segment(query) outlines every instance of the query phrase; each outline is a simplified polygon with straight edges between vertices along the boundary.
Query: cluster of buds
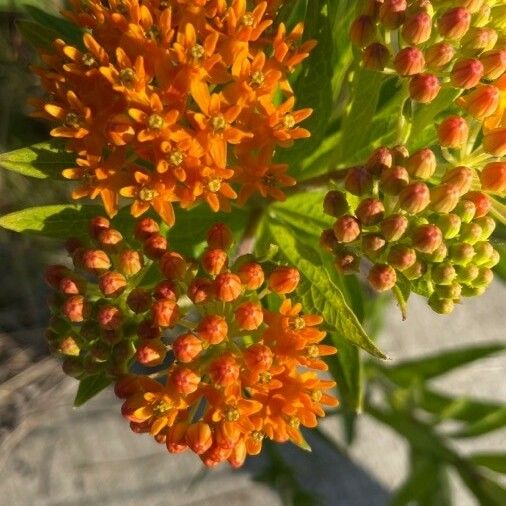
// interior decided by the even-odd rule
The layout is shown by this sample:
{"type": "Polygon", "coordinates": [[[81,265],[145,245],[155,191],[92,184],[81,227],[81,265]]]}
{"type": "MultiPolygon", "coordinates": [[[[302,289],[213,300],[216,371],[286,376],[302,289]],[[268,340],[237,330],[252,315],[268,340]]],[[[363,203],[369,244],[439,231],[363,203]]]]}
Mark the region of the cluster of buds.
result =
{"type": "Polygon", "coordinates": [[[351,41],[361,49],[363,65],[369,69],[397,74],[409,80],[409,95],[415,102],[428,103],[435,99],[442,86],[450,86],[464,91],[472,89],[484,81],[489,83],[500,77],[506,71],[506,40],[504,7],[497,3],[486,0],[459,0],[452,2],[431,2],[427,0],[372,0],[367,3],[364,13],[353,22],[350,33],[351,41]]]}
{"type": "MultiPolygon", "coordinates": [[[[336,218],[333,228],[324,231],[321,237],[321,246],[336,255],[336,268],[343,273],[354,273],[359,271],[361,260],[365,259],[374,265],[369,267],[368,281],[375,290],[382,291],[392,289],[397,285],[408,286],[415,292],[427,297],[432,308],[438,313],[449,313],[460,298],[481,294],[493,279],[491,268],[499,261],[499,255],[488,240],[495,227],[495,222],[488,214],[491,205],[488,195],[473,188],[473,172],[469,167],[438,164],[435,154],[427,147],[410,155],[404,145],[391,149],[383,147],[376,150],[364,166],[348,169],[344,182],[346,193],[336,190],[329,191],[324,202],[325,212],[336,218]]],[[[499,171],[504,175],[506,164],[493,162],[486,165],[482,172],[484,180],[499,171]]]]}
{"type": "Polygon", "coordinates": [[[243,204],[255,191],[268,198],[283,199],[282,187],[296,184],[287,174],[288,166],[272,162],[275,148],[289,146],[296,140],[311,135],[298,124],[311,114],[311,109],[295,110],[295,98],[288,77],[308,55],[316,42],[302,41],[303,25],[298,23],[289,33],[283,23],[275,24],[275,14],[282,1],[202,0],[190,3],[178,0],[70,0],[71,10],[64,12],[68,19],[85,32],[81,48],[57,39],[51,51],[41,50],[42,68],[35,69],[50,97],[49,101],[34,100],[35,115],[57,123],[51,134],[66,141],[68,149],[77,154],[76,166],[64,170],[64,177],[78,182],[73,198],[101,197],[108,216],[116,215],[120,196],[130,200],[132,214],[137,217],[152,207],[168,225],[175,221],[173,205],[176,201],[185,209],[203,200],[213,210],[229,210],[232,198],[243,204]]]}
{"type": "Polygon", "coordinates": [[[150,434],[170,452],[178,453],[190,448],[210,467],[227,460],[234,467],[242,466],[246,456],[260,453],[264,437],[279,442],[291,441],[301,446],[306,444],[300,431],[302,427],[316,427],[318,417],[324,416],[323,406],[336,406],[336,400],[326,392],[335,386],[334,382],[320,378],[316,372],[328,369],[321,357],[336,353],[335,348],[321,343],[326,334],[318,328],[323,320],[319,315],[302,314],[302,306],[290,298],[301,280],[297,269],[247,255],[231,260],[232,233],[225,225],[217,224],[208,232],[207,247],[198,260],[190,260],[170,249],[156,222],[145,217],[136,223],[134,247],[129,247],[106,218],[95,218],[90,224],[92,247],[72,240],[68,245],[76,269],[57,266],[48,269],[47,280],[57,292],[51,303],[54,314],[48,336],[54,350],[65,356],[64,370],[80,379],[103,371],[116,381],[115,393],[123,400],[122,412],[134,432],[150,434]],[[269,309],[264,306],[267,294],[277,296],[279,302],[269,309]]]}

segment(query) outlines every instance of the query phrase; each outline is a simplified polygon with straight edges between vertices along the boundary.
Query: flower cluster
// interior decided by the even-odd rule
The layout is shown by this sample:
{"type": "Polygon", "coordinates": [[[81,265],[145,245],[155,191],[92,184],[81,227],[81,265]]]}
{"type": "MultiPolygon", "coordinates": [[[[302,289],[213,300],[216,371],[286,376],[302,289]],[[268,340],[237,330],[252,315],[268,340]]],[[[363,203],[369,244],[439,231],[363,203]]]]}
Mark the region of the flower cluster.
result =
{"type": "MultiPolygon", "coordinates": [[[[369,69],[395,73],[409,80],[409,95],[415,102],[428,103],[435,99],[442,86],[449,86],[463,90],[469,90],[479,86],[482,81],[490,82],[501,76],[506,69],[504,8],[489,1],[463,0],[451,2],[432,2],[425,0],[386,0],[379,2],[374,0],[367,3],[364,13],[353,22],[350,32],[351,41],[361,49],[363,65],[369,69]]],[[[492,86],[488,88],[487,94],[497,95],[492,86]]]]}
{"type": "Polygon", "coordinates": [[[89,244],[73,240],[67,245],[76,269],[56,265],[48,270],[47,281],[57,291],[51,303],[54,314],[48,336],[54,350],[65,356],[64,371],[81,379],[102,372],[116,381],[116,394],[124,400],[122,411],[135,433],[149,433],[174,454],[189,448],[209,467],[226,460],[235,467],[242,465],[247,455],[259,454],[264,437],[279,442],[289,441],[306,446],[300,427],[316,427],[318,417],[324,416],[323,406],[336,406],[336,400],[326,392],[336,384],[318,377],[317,372],[328,369],[321,357],[336,353],[335,348],[321,343],[326,334],[317,327],[324,321],[319,315],[303,314],[301,304],[288,297],[298,286],[301,274],[294,268],[260,261],[250,254],[231,261],[232,234],[225,225],[217,224],[209,231],[206,248],[198,261],[190,261],[171,249],[155,221],[146,217],[137,222],[134,243],[130,246],[105,218],[94,218],[90,224],[91,240],[89,244]],[[263,306],[266,294],[278,295],[278,303],[268,309],[263,306]]]}
{"type": "Polygon", "coordinates": [[[36,70],[50,96],[50,101],[33,100],[37,115],[58,124],[50,134],[67,141],[67,148],[77,154],[76,166],[65,170],[62,175],[79,183],[72,197],[102,198],[108,216],[115,216],[120,196],[130,200],[132,214],[137,217],[152,207],[169,225],[174,222],[174,201],[186,208],[205,200],[213,211],[229,209],[232,198],[243,204],[254,192],[276,199],[283,199],[282,187],[296,184],[287,174],[288,165],[273,163],[276,147],[288,147],[296,140],[311,135],[298,124],[311,114],[311,109],[294,110],[295,98],[287,77],[307,57],[315,41],[302,42],[303,24],[298,24],[290,33],[282,23],[274,27],[274,15],[282,1],[210,0],[189,1],[175,0],[71,0],[72,9],[65,13],[72,22],[84,29],[82,46],[76,47],[58,38],[51,52],[41,52],[43,67],[36,70]]]}
{"type": "MultiPolygon", "coordinates": [[[[344,273],[358,272],[362,257],[373,263],[369,269],[368,280],[372,287],[380,292],[400,285],[428,297],[430,306],[439,313],[450,313],[459,298],[481,294],[490,283],[493,276],[491,269],[499,260],[499,255],[488,240],[495,227],[495,222],[488,214],[491,204],[486,194],[473,188],[473,172],[469,167],[438,164],[434,151],[424,148],[410,155],[403,145],[391,149],[383,147],[376,150],[364,166],[348,169],[344,182],[347,193],[335,190],[329,191],[324,202],[325,212],[336,218],[333,228],[324,231],[321,238],[321,246],[334,253],[338,270],[344,273]]],[[[506,164],[492,161],[482,171],[483,180],[499,171],[504,175],[506,164]]]]}

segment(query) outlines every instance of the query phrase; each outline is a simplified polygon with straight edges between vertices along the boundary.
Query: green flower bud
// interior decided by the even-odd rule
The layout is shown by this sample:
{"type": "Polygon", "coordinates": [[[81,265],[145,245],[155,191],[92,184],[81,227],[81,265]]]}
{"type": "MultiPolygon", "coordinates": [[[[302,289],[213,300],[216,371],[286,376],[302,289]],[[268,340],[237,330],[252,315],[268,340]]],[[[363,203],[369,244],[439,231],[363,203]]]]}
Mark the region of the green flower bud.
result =
{"type": "Polygon", "coordinates": [[[472,284],[473,287],[483,287],[485,288],[489,286],[493,280],[494,275],[492,270],[488,268],[483,267],[479,269],[479,272],[473,281],[472,284]]]}
{"type": "Polygon", "coordinates": [[[415,280],[420,278],[424,275],[427,270],[427,267],[424,261],[417,260],[412,266],[407,269],[403,271],[403,275],[409,280],[415,280]]]}
{"type": "Polygon", "coordinates": [[[450,246],[449,253],[449,258],[457,265],[466,265],[474,258],[475,252],[473,246],[467,243],[458,243],[450,246]]]}
{"type": "Polygon", "coordinates": [[[483,267],[489,268],[493,268],[494,267],[500,262],[501,258],[501,257],[498,251],[494,249],[492,253],[491,257],[487,262],[483,264],[483,267]]]}
{"type": "Polygon", "coordinates": [[[463,285],[462,288],[462,296],[465,297],[474,297],[482,295],[485,291],[487,287],[476,287],[467,285],[463,285]]]}
{"type": "Polygon", "coordinates": [[[480,240],[487,240],[491,236],[494,231],[496,227],[496,222],[492,217],[488,216],[484,216],[477,219],[473,221],[480,226],[482,230],[482,234],[481,235],[480,240]]]}
{"type": "Polygon", "coordinates": [[[456,279],[457,273],[454,267],[450,262],[444,262],[439,264],[432,266],[431,271],[431,280],[438,285],[449,285],[456,279]]]}
{"type": "Polygon", "coordinates": [[[479,273],[479,268],[475,264],[471,263],[465,266],[456,266],[457,276],[458,281],[464,284],[469,284],[476,279],[479,273]]]}
{"type": "Polygon", "coordinates": [[[481,226],[474,222],[470,223],[464,223],[461,228],[460,233],[459,239],[464,242],[466,242],[473,245],[481,239],[482,232],[481,226]]]}
{"type": "Polygon", "coordinates": [[[447,257],[448,253],[448,249],[445,243],[442,243],[436,250],[429,255],[428,254],[428,259],[429,259],[431,263],[439,263],[443,261],[447,257]]]}
{"type": "Polygon", "coordinates": [[[445,298],[455,300],[457,300],[461,297],[462,287],[458,282],[454,282],[447,285],[437,285],[435,289],[435,293],[441,298],[445,298]]]}
{"type": "Polygon", "coordinates": [[[494,249],[490,242],[486,241],[479,241],[474,246],[475,252],[475,256],[473,262],[477,265],[481,266],[487,263],[492,257],[495,250],[494,249]]]}
{"type": "Polygon", "coordinates": [[[454,211],[461,219],[464,223],[468,223],[472,221],[475,215],[476,211],[476,207],[474,203],[468,200],[461,200],[456,207],[454,211]]]}
{"type": "Polygon", "coordinates": [[[461,224],[461,220],[459,216],[455,214],[446,214],[437,217],[435,222],[438,227],[442,232],[444,239],[450,239],[454,238],[459,235],[461,224]]]}
{"type": "Polygon", "coordinates": [[[433,311],[439,314],[450,314],[454,309],[454,303],[452,299],[446,299],[440,298],[437,294],[433,294],[428,300],[429,305],[433,311]]]}

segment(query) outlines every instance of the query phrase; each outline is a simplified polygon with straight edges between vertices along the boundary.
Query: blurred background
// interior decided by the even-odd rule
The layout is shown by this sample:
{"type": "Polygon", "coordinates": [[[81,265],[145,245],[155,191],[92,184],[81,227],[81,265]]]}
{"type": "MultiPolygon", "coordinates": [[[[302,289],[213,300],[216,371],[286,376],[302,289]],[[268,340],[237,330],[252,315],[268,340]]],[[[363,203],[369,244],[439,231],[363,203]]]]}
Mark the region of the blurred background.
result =
{"type": "MultiPolygon", "coordinates": [[[[324,420],[321,431],[307,435],[314,452],[310,454],[287,444],[280,449],[268,446],[261,457],[249,460],[243,469],[235,472],[223,466],[207,473],[192,454],[170,456],[147,437],[133,435],[119,414],[119,402],[106,390],[80,409],[71,408],[78,382],[62,375],[57,359],[49,357],[43,331],[48,318],[42,274],[46,265],[59,261],[60,244],[45,238],[23,236],[0,230],[0,504],[12,506],[51,505],[139,505],[145,503],[173,506],[234,505],[339,505],[360,506],[424,504],[429,506],[503,505],[506,464],[506,357],[500,346],[505,343],[504,316],[506,290],[499,278],[484,296],[464,302],[451,316],[442,317],[432,312],[423,300],[411,299],[407,322],[402,322],[398,307],[388,299],[377,299],[367,324],[391,359],[387,366],[367,361],[363,373],[369,380],[365,413],[357,416],[339,411],[324,420]]],[[[11,0],[0,0],[0,153],[48,139],[47,126],[27,117],[26,97],[40,92],[28,68],[37,58],[16,30],[16,20],[24,15],[11,0]]],[[[68,188],[60,183],[31,180],[7,171],[0,171],[0,215],[33,205],[66,202],[68,188]]],[[[50,12],[58,2],[44,1],[31,2],[50,12]]]]}

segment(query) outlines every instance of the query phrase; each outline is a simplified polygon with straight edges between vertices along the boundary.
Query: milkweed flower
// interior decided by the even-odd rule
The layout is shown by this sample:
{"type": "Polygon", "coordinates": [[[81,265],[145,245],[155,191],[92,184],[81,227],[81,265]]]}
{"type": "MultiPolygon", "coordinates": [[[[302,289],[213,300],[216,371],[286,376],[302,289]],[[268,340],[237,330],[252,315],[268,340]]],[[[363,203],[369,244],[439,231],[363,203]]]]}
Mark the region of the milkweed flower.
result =
{"type": "Polygon", "coordinates": [[[287,78],[309,54],[316,42],[304,40],[302,22],[289,31],[283,23],[275,24],[275,14],[282,1],[259,1],[251,5],[244,0],[223,1],[205,0],[193,4],[176,0],[125,1],[73,0],[65,14],[69,20],[84,30],[82,47],[76,47],[60,39],[56,40],[51,51],[41,51],[43,66],[35,69],[48,93],[48,100],[34,100],[35,115],[56,123],[51,135],[65,140],[68,149],[77,154],[76,166],[65,169],[63,176],[78,183],[73,198],[101,198],[110,217],[117,213],[120,197],[129,199],[135,218],[152,208],[170,225],[175,221],[174,202],[186,209],[204,200],[213,211],[230,210],[230,201],[238,199],[242,204],[254,193],[279,200],[284,199],[283,188],[296,182],[286,174],[288,166],[271,163],[275,151],[311,134],[299,124],[311,114],[311,109],[296,109],[294,93],[287,78]]]}
{"type": "Polygon", "coordinates": [[[336,349],[324,343],[326,333],[319,329],[324,320],[321,316],[305,312],[293,293],[300,281],[298,269],[283,265],[263,264],[250,255],[231,261],[232,232],[223,224],[215,224],[207,235],[207,246],[197,265],[170,249],[170,237],[155,255],[148,255],[153,239],[161,236],[158,224],[149,218],[142,218],[135,224],[135,239],[127,242],[105,217],[91,220],[89,240],[69,241],[69,252],[75,267],[51,266],[45,278],[54,291],[50,304],[53,315],[47,335],[52,350],[63,358],[64,371],[81,380],[100,373],[116,382],[115,393],[123,400],[122,413],[135,433],[148,433],[174,454],[190,448],[210,468],[226,460],[234,467],[240,466],[248,455],[258,455],[264,438],[279,442],[291,441],[307,449],[300,428],[315,428],[326,406],[335,406],[338,402],[329,392],[336,383],[318,377],[318,372],[329,369],[323,358],[336,353],[336,349]],[[269,293],[280,298],[279,309],[267,308],[263,297],[269,293]],[[144,274],[156,274],[158,281],[144,283],[144,274]],[[110,237],[118,238],[112,247],[110,237]]]}

